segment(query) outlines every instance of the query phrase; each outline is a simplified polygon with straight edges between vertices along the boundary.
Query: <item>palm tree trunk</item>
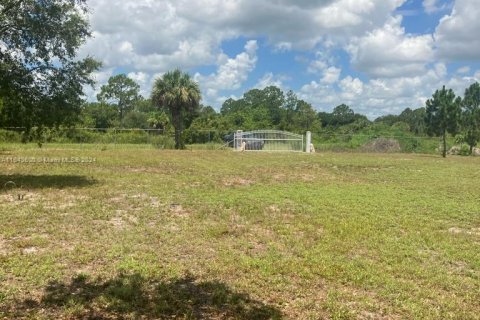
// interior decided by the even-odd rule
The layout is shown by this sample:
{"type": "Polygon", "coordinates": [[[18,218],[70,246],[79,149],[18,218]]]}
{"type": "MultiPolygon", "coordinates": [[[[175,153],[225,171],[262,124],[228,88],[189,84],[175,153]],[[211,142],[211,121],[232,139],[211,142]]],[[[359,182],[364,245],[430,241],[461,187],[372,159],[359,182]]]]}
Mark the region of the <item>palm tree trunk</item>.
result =
{"type": "Polygon", "coordinates": [[[181,135],[182,131],[181,124],[181,118],[180,113],[176,111],[176,112],[173,113],[173,124],[175,128],[175,149],[183,149],[183,143],[181,140],[181,135]]]}

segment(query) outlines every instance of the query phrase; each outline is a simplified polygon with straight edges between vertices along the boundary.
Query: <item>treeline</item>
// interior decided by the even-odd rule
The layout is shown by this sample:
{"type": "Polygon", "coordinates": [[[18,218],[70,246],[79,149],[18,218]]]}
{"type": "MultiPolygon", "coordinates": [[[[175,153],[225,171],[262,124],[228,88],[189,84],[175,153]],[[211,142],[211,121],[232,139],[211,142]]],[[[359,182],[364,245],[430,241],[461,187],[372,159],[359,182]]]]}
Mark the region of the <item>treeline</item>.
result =
{"type": "MultiPolygon", "coordinates": [[[[298,98],[293,91],[284,92],[276,86],[270,86],[263,89],[253,89],[248,91],[239,99],[228,99],[223,103],[219,113],[209,106],[200,105],[191,112],[183,116],[185,134],[191,143],[201,143],[202,138],[192,136],[192,132],[204,131],[229,133],[234,130],[276,129],[300,133],[307,131],[320,132],[335,130],[348,125],[353,131],[378,123],[390,126],[396,125],[421,136],[425,133],[425,107],[414,110],[407,108],[399,115],[391,115],[383,116],[371,121],[364,115],[356,113],[348,106],[344,104],[335,107],[331,113],[325,112],[317,112],[311,104],[298,98]]],[[[124,75],[113,76],[97,96],[97,101],[84,104],[77,122],[77,126],[106,129],[111,128],[129,128],[158,129],[168,132],[173,130],[168,110],[158,107],[149,99],[142,97],[139,93],[139,86],[131,79],[124,75]]]]}
{"type": "MultiPolygon", "coordinates": [[[[332,112],[317,112],[311,104],[299,98],[291,91],[285,92],[273,86],[262,89],[251,89],[238,99],[226,99],[218,113],[213,107],[200,105],[189,112],[184,112],[182,118],[182,136],[185,143],[192,144],[213,142],[221,143],[225,136],[236,130],[278,129],[302,134],[306,131],[312,131],[316,143],[323,143],[326,147],[331,146],[346,148],[356,148],[378,136],[404,136],[402,147],[405,151],[427,152],[428,148],[413,140],[413,136],[422,136],[426,135],[425,124],[425,108],[412,109],[407,108],[399,115],[383,116],[371,121],[364,115],[356,113],[349,106],[342,104],[334,108],[332,112]]],[[[107,129],[112,128],[132,128],[155,129],[167,135],[173,135],[175,127],[171,121],[172,117],[168,109],[157,106],[152,100],[141,97],[139,93],[139,86],[125,75],[118,75],[111,78],[106,85],[102,87],[96,102],[86,103],[83,107],[76,126],[107,129]]]]}
{"type": "MultiPolygon", "coordinates": [[[[84,103],[75,122],[75,127],[94,128],[107,132],[113,128],[127,128],[156,129],[156,134],[171,136],[176,132],[175,128],[180,127],[182,142],[189,144],[198,144],[211,142],[222,143],[225,136],[236,130],[278,129],[302,134],[311,130],[315,142],[345,148],[356,148],[377,137],[391,137],[400,141],[403,151],[422,152],[432,151],[438,146],[429,142],[427,147],[421,137],[435,136],[442,137],[443,145],[441,153],[446,154],[448,140],[467,145],[470,154],[480,138],[480,85],[476,83],[467,88],[463,99],[455,95],[451,89],[442,88],[436,91],[426,103],[425,107],[407,108],[398,115],[385,115],[371,121],[364,115],[356,113],[348,105],[342,104],[334,108],[332,112],[317,112],[311,104],[299,98],[292,91],[284,92],[279,87],[271,86],[261,89],[248,90],[240,99],[227,99],[218,112],[210,106],[198,105],[187,112],[183,110],[177,117],[182,124],[175,125],[172,120],[172,108],[163,107],[162,104],[140,96],[140,86],[125,75],[121,74],[110,78],[107,84],[102,86],[96,102],[84,103]]],[[[76,132],[76,139],[82,141],[81,137],[76,132]]]]}

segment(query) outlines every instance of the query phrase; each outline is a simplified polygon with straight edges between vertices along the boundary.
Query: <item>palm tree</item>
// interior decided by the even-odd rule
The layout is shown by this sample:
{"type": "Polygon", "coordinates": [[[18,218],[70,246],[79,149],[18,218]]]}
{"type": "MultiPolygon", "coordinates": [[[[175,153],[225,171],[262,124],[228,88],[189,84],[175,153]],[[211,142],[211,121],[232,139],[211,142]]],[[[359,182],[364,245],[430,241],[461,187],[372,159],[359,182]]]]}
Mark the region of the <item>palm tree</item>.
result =
{"type": "Polygon", "coordinates": [[[168,72],[161,77],[155,80],[152,92],[152,100],[155,105],[161,108],[164,108],[169,111],[172,118],[172,123],[175,129],[175,149],[183,149],[184,145],[182,137],[183,124],[184,118],[186,114],[194,112],[199,105],[201,95],[199,87],[197,83],[193,81],[187,73],[182,73],[179,69],[173,70],[175,71],[168,72]]]}

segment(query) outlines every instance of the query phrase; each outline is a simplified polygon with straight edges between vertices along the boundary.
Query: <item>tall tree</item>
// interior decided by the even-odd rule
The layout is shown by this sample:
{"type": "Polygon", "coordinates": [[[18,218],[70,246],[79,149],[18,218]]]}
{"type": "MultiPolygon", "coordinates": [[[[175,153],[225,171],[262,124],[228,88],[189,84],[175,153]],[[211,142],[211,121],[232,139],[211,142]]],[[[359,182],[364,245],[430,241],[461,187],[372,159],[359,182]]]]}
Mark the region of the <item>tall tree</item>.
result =
{"type": "Polygon", "coordinates": [[[293,130],[294,124],[294,118],[297,107],[299,101],[295,93],[291,90],[289,90],[286,95],[285,97],[285,101],[282,108],[283,114],[282,120],[279,127],[280,129],[289,131],[293,130]]]}
{"type": "Polygon", "coordinates": [[[116,116],[117,111],[114,106],[109,105],[95,102],[96,103],[85,103],[82,109],[82,113],[81,113],[83,125],[87,127],[91,127],[100,129],[104,129],[112,127],[118,125],[118,119],[116,116]]]}
{"type": "Polygon", "coordinates": [[[168,72],[161,77],[156,79],[152,91],[152,101],[159,107],[168,110],[172,118],[172,123],[175,129],[175,149],[184,149],[184,144],[182,135],[183,127],[183,120],[190,114],[194,113],[199,106],[201,95],[198,84],[192,80],[188,74],[177,69],[173,71],[168,72]]]}
{"type": "Polygon", "coordinates": [[[89,27],[86,18],[87,8],[85,0],[1,0],[0,6],[0,96],[3,101],[0,117],[2,125],[26,127],[28,134],[33,126],[39,127],[38,133],[42,127],[73,123],[80,112],[84,86],[94,84],[89,75],[101,65],[90,58],[80,60],[76,59],[77,50],[90,35],[89,27]]]}
{"type": "Polygon", "coordinates": [[[311,131],[318,131],[321,127],[321,121],[317,117],[316,113],[312,106],[308,103],[302,100],[298,100],[294,116],[294,130],[298,132],[311,131]]]}
{"type": "Polygon", "coordinates": [[[126,113],[133,110],[136,102],[142,98],[139,93],[140,87],[135,81],[129,78],[124,74],[119,74],[109,78],[108,83],[101,87],[101,92],[97,95],[97,99],[101,102],[115,105],[118,109],[120,123],[123,124],[123,120],[126,113]]]}
{"type": "Polygon", "coordinates": [[[335,126],[340,126],[345,125],[351,123],[355,121],[355,114],[353,110],[347,105],[343,104],[340,105],[335,107],[332,112],[332,122],[331,124],[335,126]]]}
{"type": "Polygon", "coordinates": [[[447,133],[454,135],[458,134],[460,115],[460,105],[461,101],[460,97],[457,97],[451,88],[447,90],[444,85],[441,90],[436,90],[431,99],[426,101],[426,114],[425,119],[427,134],[431,135],[440,136],[442,137],[443,145],[442,156],[446,157],[447,148],[446,143],[446,137],[447,133]]]}
{"type": "Polygon", "coordinates": [[[470,154],[472,154],[473,149],[477,144],[480,139],[480,85],[477,81],[465,90],[465,94],[462,103],[462,128],[464,132],[464,138],[465,142],[469,145],[470,149],[470,154]]]}
{"type": "Polygon", "coordinates": [[[424,134],[425,130],[425,109],[424,107],[412,110],[410,108],[406,108],[399,116],[400,121],[402,121],[408,124],[409,126],[410,131],[418,135],[423,134],[424,134]]]}

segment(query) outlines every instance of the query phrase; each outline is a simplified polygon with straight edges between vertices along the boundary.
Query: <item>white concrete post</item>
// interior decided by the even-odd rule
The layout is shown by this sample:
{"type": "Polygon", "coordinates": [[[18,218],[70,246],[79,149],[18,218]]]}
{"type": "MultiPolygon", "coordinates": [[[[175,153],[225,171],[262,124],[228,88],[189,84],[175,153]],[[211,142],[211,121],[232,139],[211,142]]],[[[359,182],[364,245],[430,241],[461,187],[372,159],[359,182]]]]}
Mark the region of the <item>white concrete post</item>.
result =
{"type": "Polygon", "coordinates": [[[306,146],[305,151],[306,153],[310,153],[311,151],[311,133],[312,132],[308,131],[306,133],[306,146]]]}
{"type": "Polygon", "coordinates": [[[242,146],[242,136],[243,130],[237,130],[234,134],[234,145],[235,151],[240,151],[242,146]]]}

